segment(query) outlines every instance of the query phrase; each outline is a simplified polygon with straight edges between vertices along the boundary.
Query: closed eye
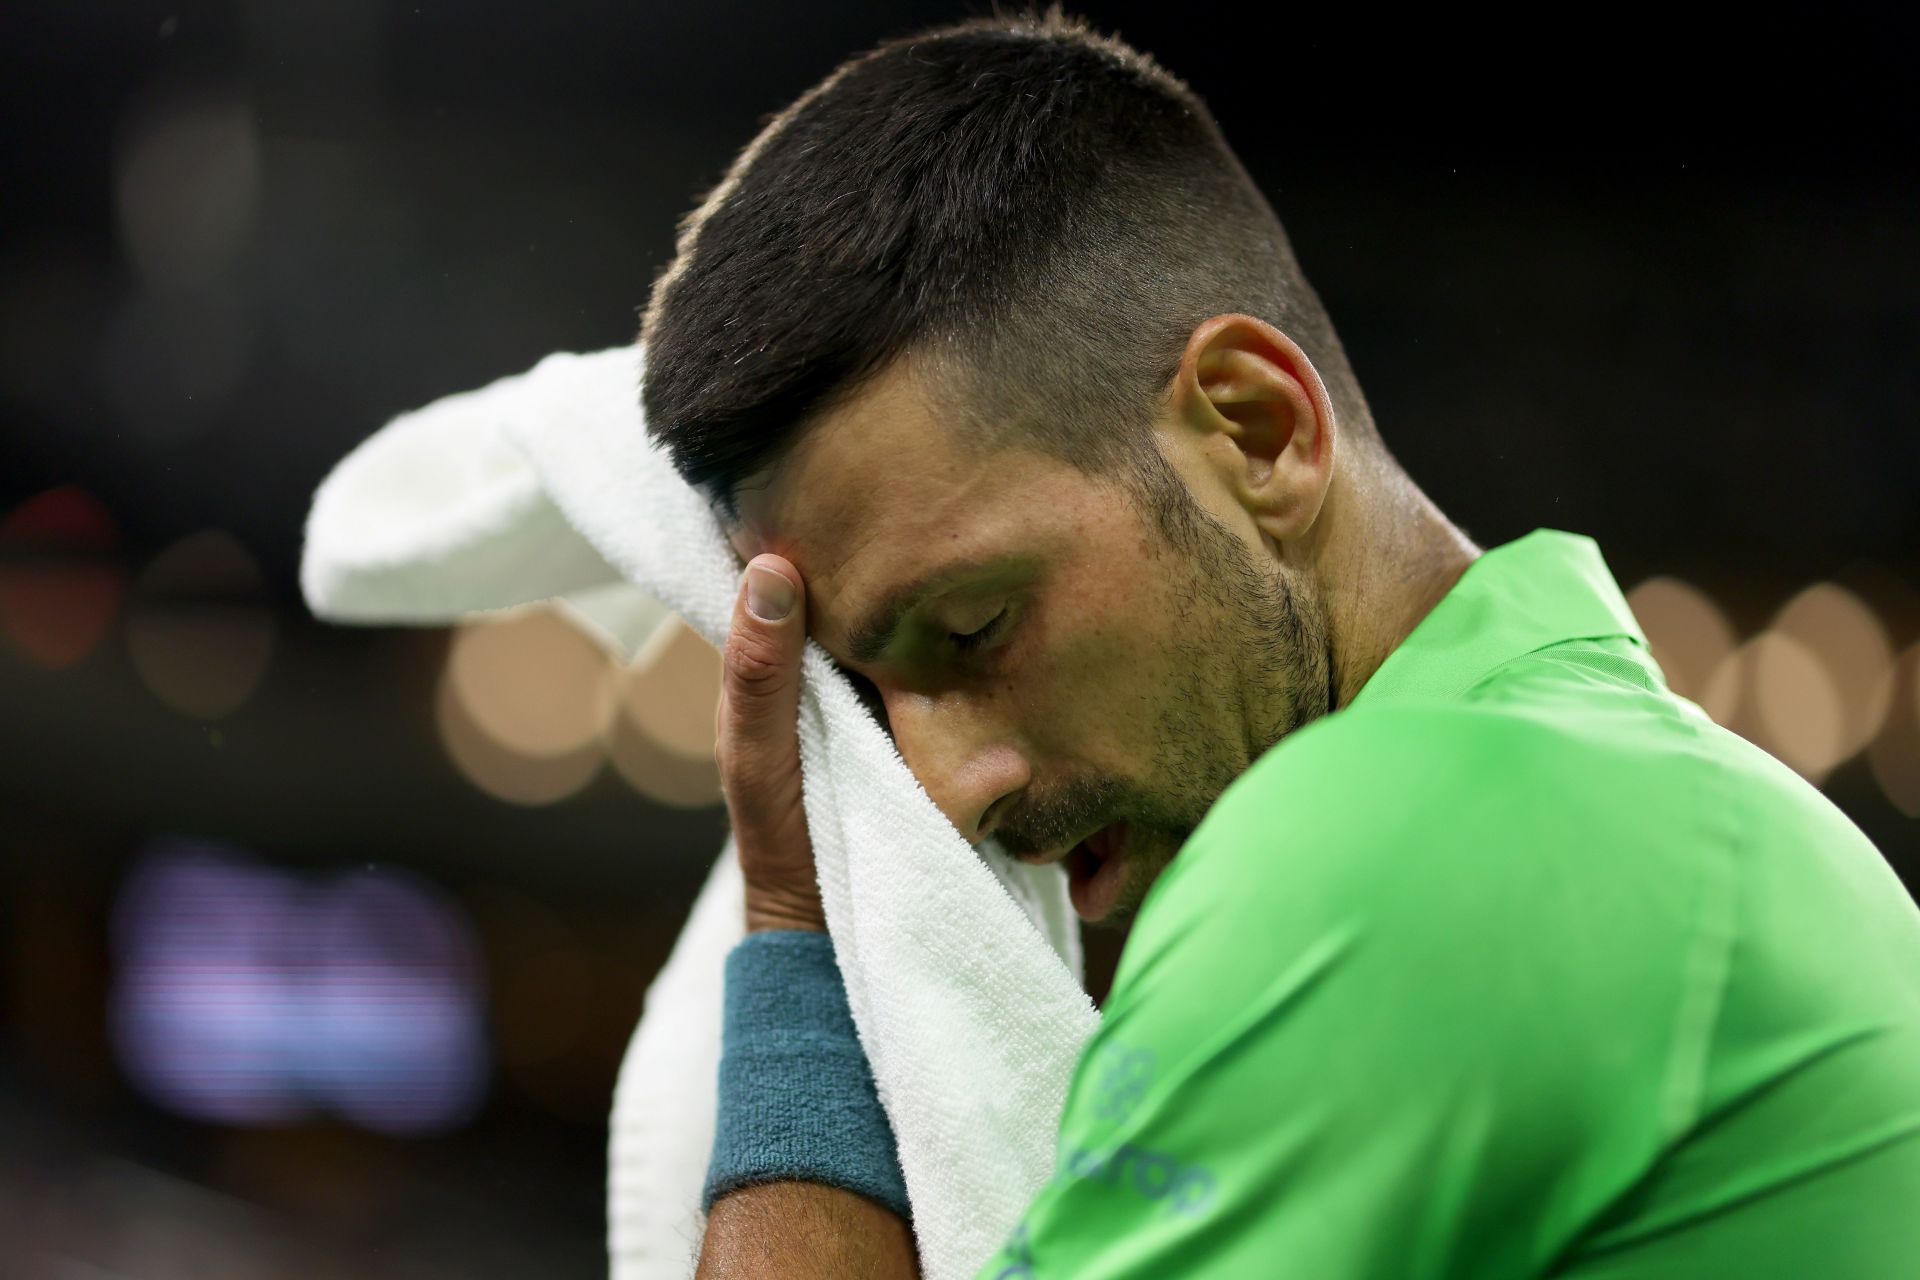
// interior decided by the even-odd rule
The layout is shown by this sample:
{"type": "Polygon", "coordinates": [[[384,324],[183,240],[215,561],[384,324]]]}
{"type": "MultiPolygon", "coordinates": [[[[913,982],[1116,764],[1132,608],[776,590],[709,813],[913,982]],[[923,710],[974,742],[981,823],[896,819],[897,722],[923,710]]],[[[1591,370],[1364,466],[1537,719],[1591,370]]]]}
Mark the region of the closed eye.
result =
{"type": "Polygon", "coordinates": [[[963,654],[973,652],[1000,634],[1005,628],[1010,616],[1010,608],[1003,607],[994,617],[973,632],[965,633],[950,633],[950,639],[955,650],[963,654]]]}

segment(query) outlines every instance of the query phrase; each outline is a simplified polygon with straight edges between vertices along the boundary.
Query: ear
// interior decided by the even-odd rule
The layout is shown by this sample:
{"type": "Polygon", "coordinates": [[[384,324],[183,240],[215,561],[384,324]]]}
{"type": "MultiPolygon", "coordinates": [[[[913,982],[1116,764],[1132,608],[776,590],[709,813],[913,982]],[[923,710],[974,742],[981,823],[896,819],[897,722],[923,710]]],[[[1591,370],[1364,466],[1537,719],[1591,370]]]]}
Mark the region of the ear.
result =
{"type": "Polygon", "coordinates": [[[1174,383],[1172,409],[1178,421],[1237,502],[1251,514],[1261,529],[1278,542],[1302,537],[1317,521],[1331,483],[1336,441],[1335,417],[1328,389],[1300,347],[1270,323],[1244,314],[1225,314],[1206,319],[1191,335],[1174,383]]]}

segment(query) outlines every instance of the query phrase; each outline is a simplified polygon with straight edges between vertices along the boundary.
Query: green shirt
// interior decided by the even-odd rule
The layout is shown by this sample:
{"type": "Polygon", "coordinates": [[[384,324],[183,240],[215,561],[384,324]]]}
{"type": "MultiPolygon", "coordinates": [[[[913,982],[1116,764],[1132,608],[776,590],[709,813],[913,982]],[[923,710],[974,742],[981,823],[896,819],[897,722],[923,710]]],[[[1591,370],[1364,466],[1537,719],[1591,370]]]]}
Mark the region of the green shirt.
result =
{"type": "Polygon", "coordinates": [[[1545,529],[1481,556],[1345,708],[1287,737],[1229,787],[1148,897],[1123,955],[1103,1024],[1079,1063],[1063,1116],[1057,1169],[982,1280],[1222,1278],[1631,1277],[1635,1280],[1860,1280],[1920,1274],[1920,914],[1872,844],[1813,787],[1670,691],[1591,540],[1545,529]]]}

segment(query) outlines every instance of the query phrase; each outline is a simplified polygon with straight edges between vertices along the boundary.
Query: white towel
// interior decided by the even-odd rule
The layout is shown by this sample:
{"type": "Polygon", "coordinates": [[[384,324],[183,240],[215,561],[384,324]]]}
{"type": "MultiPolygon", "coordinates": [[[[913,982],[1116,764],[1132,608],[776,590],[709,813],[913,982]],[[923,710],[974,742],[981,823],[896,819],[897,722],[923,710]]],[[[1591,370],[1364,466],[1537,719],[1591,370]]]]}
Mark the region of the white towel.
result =
{"type": "MultiPolygon", "coordinates": [[[[996,1249],[1051,1171],[1057,1125],[1074,1062],[1099,1017],[1082,988],[1079,935],[1059,867],[1030,868],[989,844],[973,849],[945,819],[822,649],[808,642],[798,723],[806,804],[825,909],[856,1024],[897,1138],[925,1276],[933,1280],[970,1276],[996,1249]]],[[[316,615],[344,622],[442,624],[472,612],[554,597],[567,597],[632,653],[639,636],[621,633],[641,592],[662,602],[717,646],[728,627],[740,565],[707,507],[646,436],[638,403],[641,352],[632,346],[588,355],[555,354],[522,374],[400,416],[347,456],[318,488],[307,526],[301,584],[316,615]]],[[[680,1280],[689,1273],[704,1226],[697,1206],[713,1131],[722,958],[742,931],[740,877],[730,846],[723,851],[667,963],[653,983],[615,1091],[610,1144],[609,1244],[615,1280],[680,1280]]]]}

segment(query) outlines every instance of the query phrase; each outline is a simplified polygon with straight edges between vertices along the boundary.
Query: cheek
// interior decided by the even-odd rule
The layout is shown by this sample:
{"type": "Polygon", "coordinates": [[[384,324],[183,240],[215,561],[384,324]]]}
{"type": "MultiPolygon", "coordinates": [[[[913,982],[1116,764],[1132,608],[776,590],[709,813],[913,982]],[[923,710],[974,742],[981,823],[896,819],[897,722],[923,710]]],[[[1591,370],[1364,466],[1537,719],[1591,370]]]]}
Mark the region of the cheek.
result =
{"type": "Polygon", "coordinates": [[[1014,692],[1033,738],[1070,757],[1123,769],[1138,764],[1155,721],[1155,708],[1167,685],[1166,644],[1160,625],[1166,613],[1147,588],[1144,577],[1103,590],[1064,592],[1038,630],[1032,657],[1021,665],[1014,692]]]}

